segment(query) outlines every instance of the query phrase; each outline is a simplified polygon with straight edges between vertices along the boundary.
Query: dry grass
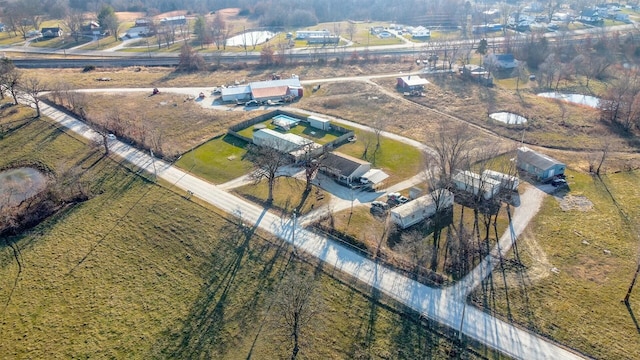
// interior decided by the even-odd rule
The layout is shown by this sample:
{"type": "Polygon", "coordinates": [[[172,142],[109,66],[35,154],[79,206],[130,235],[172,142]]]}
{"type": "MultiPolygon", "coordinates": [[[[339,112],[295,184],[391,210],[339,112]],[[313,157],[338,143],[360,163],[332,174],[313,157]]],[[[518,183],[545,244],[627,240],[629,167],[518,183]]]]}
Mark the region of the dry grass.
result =
{"type": "Polygon", "coordinates": [[[625,295],[637,264],[639,243],[637,221],[640,212],[638,183],[640,174],[636,171],[603,176],[603,182],[584,173],[569,172],[569,191],[547,197],[539,214],[530,225],[518,244],[517,251],[510,254],[504,272],[496,271],[484,289],[478,289],[473,298],[478,304],[496,311],[503,316],[598,359],[635,359],[640,357],[638,315],[640,311],[638,289],[632,294],[630,311],[620,301],[625,295]],[[563,202],[578,197],[584,197],[593,204],[593,210],[588,207],[563,209],[563,202]],[[509,281],[505,288],[505,277],[509,281]]]}

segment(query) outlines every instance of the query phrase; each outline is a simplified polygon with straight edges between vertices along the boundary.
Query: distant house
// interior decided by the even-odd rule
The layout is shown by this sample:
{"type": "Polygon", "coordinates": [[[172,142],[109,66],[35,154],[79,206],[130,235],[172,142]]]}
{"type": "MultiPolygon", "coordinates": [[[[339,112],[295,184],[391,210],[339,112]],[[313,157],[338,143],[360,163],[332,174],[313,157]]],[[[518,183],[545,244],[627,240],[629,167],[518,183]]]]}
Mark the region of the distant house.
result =
{"type": "Polygon", "coordinates": [[[579,21],[587,23],[597,23],[602,21],[603,20],[598,9],[584,9],[580,14],[578,18],[579,21]]]}
{"type": "Polygon", "coordinates": [[[187,20],[185,16],[175,16],[171,17],[166,17],[161,19],[160,22],[160,26],[174,26],[185,25],[187,24],[187,20]]]}
{"type": "Polygon", "coordinates": [[[146,26],[144,27],[150,26],[152,25],[152,21],[149,19],[144,18],[140,18],[135,20],[134,27],[139,27],[146,26]]]}
{"type": "Polygon", "coordinates": [[[412,37],[417,38],[430,38],[431,34],[430,29],[427,28],[422,26],[418,26],[418,27],[412,29],[410,33],[412,37]]]}
{"type": "Polygon", "coordinates": [[[436,212],[444,210],[453,206],[454,200],[454,195],[446,189],[438,189],[431,193],[420,197],[394,208],[390,212],[391,220],[401,228],[405,229],[422,221],[436,214],[436,212]]]}
{"type": "Polygon", "coordinates": [[[566,167],[565,164],[554,159],[549,156],[532,150],[526,147],[520,147],[517,152],[517,167],[535,176],[538,180],[545,181],[549,180],[559,175],[563,175],[566,167]]]}
{"type": "Polygon", "coordinates": [[[469,171],[458,171],[452,178],[454,184],[457,189],[477,196],[481,196],[486,200],[490,200],[501,191],[501,182],[492,178],[469,171]]]}
{"type": "Polygon", "coordinates": [[[63,33],[62,29],[59,27],[46,27],[48,28],[43,28],[41,29],[42,37],[45,38],[49,38],[60,37],[64,34],[63,33]]]}
{"type": "Polygon", "coordinates": [[[308,37],[306,38],[307,42],[307,44],[312,45],[317,44],[315,45],[339,44],[340,40],[340,37],[336,36],[311,36],[313,37],[308,37]]]}
{"type": "Polygon", "coordinates": [[[357,181],[366,173],[371,169],[371,165],[369,162],[337,152],[332,152],[324,155],[322,159],[320,159],[322,165],[320,169],[324,173],[334,178],[339,182],[345,184],[350,184],[357,181]]]}
{"type": "Polygon", "coordinates": [[[516,68],[518,66],[518,62],[515,58],[513,54],[489,54],[484,57],[483,62],[497,70],[507,70],[516,68]]]}
{"type": "Polygon", "coordinates": [[[258,101],[279,100],[285,97],[291,97],[295,98],[302,97],[303,93],[303,88],[298,77],[293,77],[287,79],[263,81],[261,82],[252,82],[247,85],[242,85],[234,87],[229,87],[221,89],[221,97],[223,101],[230,101],[254,99],[258,101]]]}
{"type": "Polygon", "coordinates": [[[479,82],[480,83],[487,86],[493,86],[493,80],[488,71],[484,68],[477,65],[471,64],[467,64],[460,68],[460,73],[464,76],[479,82]]]}
{"type": "Polygon", "coordinates": [[[376,35],[385,30],[383,26],[374,26],[370,28],[370,32],[372,35],[376,35]]]}
{"type": "Polygon", "coordinates": [[[402,90],[408,91],[419,90],[423,90],[425,85],[429,83],[428,80],[424,79],[419,76],[415,75],[406,76],[397,78],[397,87],[402,90]]]}
{"type": "Polygon", "coordinates": [[[305,40],[311,38],[316,38],[331,37],[331,32],[327,30],[308,30],[306,31],[298,31],[297,30],[295,39],[300,40],[305,40]]]}

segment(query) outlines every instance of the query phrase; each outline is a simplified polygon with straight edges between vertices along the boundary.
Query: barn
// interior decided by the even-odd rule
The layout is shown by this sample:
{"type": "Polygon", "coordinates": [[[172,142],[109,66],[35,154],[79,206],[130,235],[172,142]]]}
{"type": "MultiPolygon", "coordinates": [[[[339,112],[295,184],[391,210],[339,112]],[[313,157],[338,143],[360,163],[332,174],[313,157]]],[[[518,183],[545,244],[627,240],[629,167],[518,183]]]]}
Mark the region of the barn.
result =
{"type": "Polygon", "coordinates": [[[420,197],[394,208],[390,212],[392,221],[402,229],[405,229],[426,219],[436,214],[436,212],[452,207],[454,202],[454,195],[446,189],[438,189],[428,194],[420,197]]]}
{"type": "Polygon", "coordinates": [[[303,97],[303,88],[298,77],[293,77],[287,79],[256,82],[252,82],[247,85],[242,85],[233,87],[229,87],[221,89],[221,97],[223,101],[247,100],[252,99],[259,101],[275,100],[279,100],[290,96],[294,98],[303,97]]]}
{"type": "Polygon", "coordinates": [[[539,181],[548,181],[559,175],[563,175],[566,168],[565,164],[548,156],[548,155],[537,152],[526,147],[520,147],[517,151],[517,166],[522,170],[535,176],[539,181]]]}
{"type": "Polygon", "coordinates": [[[251,88],[247,85],[243,85],[237,86],[228,87],[221,89],[221,97],[223,101],[249,100],[251,97],[251,88]]]}

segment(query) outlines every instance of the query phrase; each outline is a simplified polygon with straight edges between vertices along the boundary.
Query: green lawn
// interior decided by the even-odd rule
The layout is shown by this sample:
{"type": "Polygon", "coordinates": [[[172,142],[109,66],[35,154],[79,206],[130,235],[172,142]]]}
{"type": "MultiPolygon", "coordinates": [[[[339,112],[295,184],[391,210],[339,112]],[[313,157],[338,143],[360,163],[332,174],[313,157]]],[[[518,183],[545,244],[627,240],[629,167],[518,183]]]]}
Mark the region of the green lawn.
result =
{"type": "Polygon", "coordinates": [[[640,175],[638,171],[604,175],[603,182],[589,175],[570,171],[568,179],[570,190],[568,195],[585,197],[593,203],[593,208],[586,211],[560,209],[558,198],[551,196],[546,197],[541,210],[519,241],[518,252],[510,254],[504,278],[500,270],[494,273],[491,285],[475,294],[476,302],[492,308],[504,316],[598,359],[625,359],[640,358],[637,321],[640,310],[640,289],[636,288],[631,297],[631,310],[627,309],[621,302],[628,288],[639,257],[638,218],[640,214],[640,191],[638,186],[640,175]],[[517,254],[523,262],[523,267],[514,266],[513,260],[517,254]],[[510,281],[508,287],[503,287],[505,278],[518,281],[510,281]],[[551,272],[551,268],[557,268],[557,273],[551,272]],[[623,214],[631,220],[628,224],[623,214]]]}
{"type": "Polygon", "coordinates": [[[224,135],[211,140],[196,148],[184,154],[181,159],[176,162],[177,166],[216,184],[223,183],[241,176],[249,172],[253,166],[251,162],[243,159],[246,152],[246,143],[231,135],[224,135]]]}
{"type": "Polygon", "coordinates": [[[366,142],[370,143],[367,153],[366,160],[372,163],[373,167],[382,169],[391,176],[386,182],[390,185],[405,180],[421,172],[424,168],[423,155],[420,150],[410,145],[389,138],[381,137],[380,148],[375,152],[376,143],[375,134],[360,130],[355,130],[357,141],[340,146],[336,151],[362,159],[366,142]]]}
{"type": "MultiPolygon", "coordinates": [[[[290,256],[289,248],[270,238],[242,231],[235,221],[220,215],[214,210],[196,204],[166,189],[145,181],[111,159],[102,157],[100,149],[94,149],[60,131],[50,123],[37,119],[0,140],[0,167],[19,160],[40,162],[57,172],[77,166],[92,189],[94,197],[84,203],[70,207],[21,236],[4,238],[19,247],[22,270],[20,274],[12,249],[4,244],[0,248],[0,299],[3,303],[0,344],[0,353],[6,358],[116,358],[139,359],[159,358],[274,359],[290,357],[289,340],[277,328],[269,305],[285,271],[315,273],[315,296],[324,299],[322,314],[305,330],[299,358],[310,359],[366,358],[377,359],[449,359],[456,347],[455,343],[437,335],[443,330],[431,324],[422,325],[414,314],[350,279],[335,279],[326,273],[334,273],[327,265],[301,262],[290,256]]],[[[471,359],[482,358],[472,352],[460,355],[471,359]]]]}

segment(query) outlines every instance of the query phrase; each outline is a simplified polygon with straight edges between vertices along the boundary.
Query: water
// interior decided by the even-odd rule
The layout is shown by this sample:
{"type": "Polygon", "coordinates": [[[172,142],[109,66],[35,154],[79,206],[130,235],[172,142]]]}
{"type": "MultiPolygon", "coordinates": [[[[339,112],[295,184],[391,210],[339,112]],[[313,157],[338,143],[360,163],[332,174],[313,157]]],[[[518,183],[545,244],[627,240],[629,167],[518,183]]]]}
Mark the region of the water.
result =
{"type": "Polygon", "coordinates": [[[577,94],[566,94],[555,92],[546,92],[544,93],[539,93],[538,96],[560,100],[576,104],[588,106],[594,108],[598,108],[599,103],[600,99],[596,97],[587,95],[577,94]]]}
{"type": "Polygon", "coordinates": [[[496,112],[498,113],[493,113],[489,115],[491,118],[497,121],[510,125],[512,124],[517,125],[521,125],[527,123],[527,119],[519,115],[513,113],[505,112],[496,112]]]}
{"type": "Polygon", "coordinates": [[[22,201],[31,197],[37,194],[45,188],[46,182],[45,176],[40,172],[33,168],[23,167],[0,172],[0,200],[3,204],[7,204],[11,206],[17,205],[22,201]]]}
{"type": "Polygon", "coordinates": [[[226,45],[229,46],[245,46],[243,45],[250,46],[256,45],[267,42],[277,34],[269,31],[251,31],[243,34],[237,35],[227,39],[226,45]]]}
{"type": "Polygon", "coordinates": [[[273,117],[273,123],[278,125],[281,126],[288,126],[290,127],[295,125],[299,123],[300,119],[295,118],[282,114],[273,117]]]}

